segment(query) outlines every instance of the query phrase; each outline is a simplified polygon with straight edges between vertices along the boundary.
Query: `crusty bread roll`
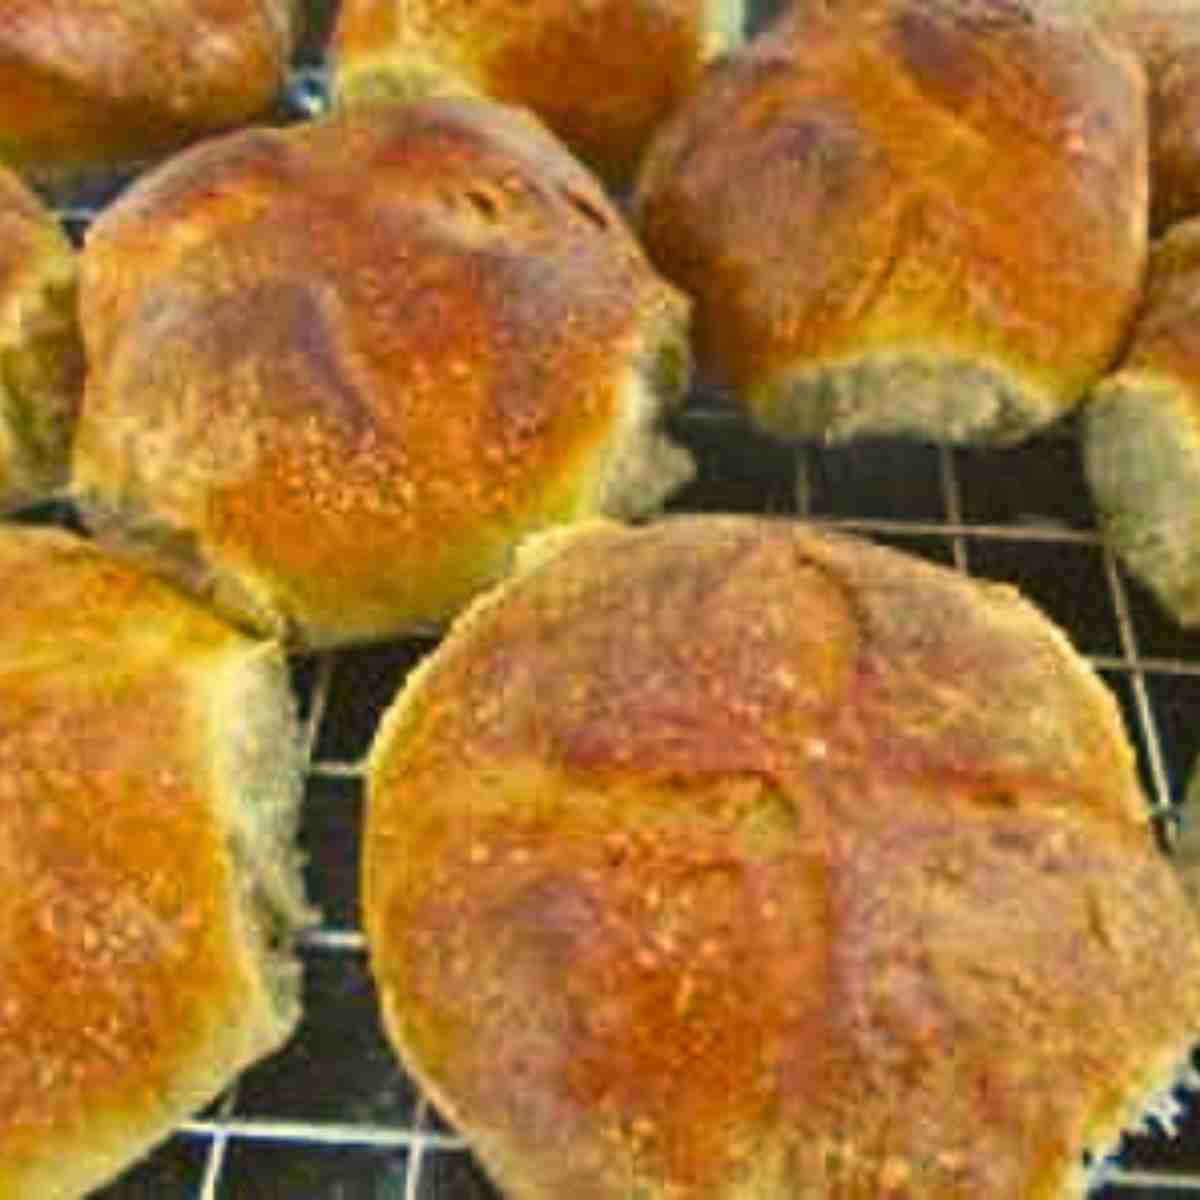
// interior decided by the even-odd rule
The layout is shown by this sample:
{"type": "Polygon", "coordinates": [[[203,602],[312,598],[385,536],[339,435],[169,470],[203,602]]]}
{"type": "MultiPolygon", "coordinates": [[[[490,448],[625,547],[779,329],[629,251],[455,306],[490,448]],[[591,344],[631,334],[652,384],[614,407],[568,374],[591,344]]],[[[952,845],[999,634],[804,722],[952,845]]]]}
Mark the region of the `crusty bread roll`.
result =
{"type": "Polygon", "coordinates": [[[665,274],[694,295],[699,356],[739,392],[755,419],[772,433],[840,439],[864,433],[903,433],[962,442],[1014,442],[1066,412],[1113,360],[1134,311],[1145,258],[1147,197],[1145,82],[1137,61],[1076,16],[1011,0],[874,0],[870,3],[804,5],[720,69],[654,140],[644,160],[635,205],[648,251],[665,274]]]}
{"type": "Polygon", "coordinates": [[[483,102],[439,99],[407,106],[376,106],[320,124],[283,131],[246,131],[185,153],[129,190],[93,226],[83,258],[80,305],[90,369],[74,455],[74,492],[97,534],[202,594],[232,619],[302,646],[379,637],[444,619],[480,587],[503,573],[513,540],[538,527],[598,511],[626,514],[648,511],[691,472],[691,459],[656,430],[662,407],[682,395],[688,372],[687,301],[657,276],[599,186],[531,116],[483,102]]]}
{"type": "Polygon", "coordinates": [[[630,177],[650,133],[698,84],[708,62],[740,43],[745,22],[743,0],[507,0],[342,0],[332,45],[335,93],[342,104],[467,88],[535,111],[572,149],[613,181],[630,177]]]}
{"type": "Polygon", "coordinates": [[[82,354],[76,311],[76,254],[54,217],[14,174],[0,167],[0,512],[44,498],[65,484],[67,472],[70,434],[83,383],[82,354]]]}
{"type": "Polygon", "coordinates": [[[298,739],[285,662],[277,646],[247,640],[155,579],[106,558],[97,548],[65,532],[9,527],[0,530],[0,946],[0,1195],[16,1200],[68,1200],[105,1183],[212,1098],[246,1065],[279,1046],[299,1019],[299,971],[289,951],[290,934],[307,915],[291,838],[299,796],[298,739]]]}
{"type": "Polygon", "coordinates": [[[1135,574],[1153,590],[1164,607],[1184,626],[1200,625],[1200,320],[1200,218],[1174,226],[1153,248],[1144,305],[1129,350],[1119,369],[1100,383],[1084,410],[1083,441],[1086,474],[1104,537],[1135,574]]]}
{"type": "Polygon", "coordinates": [[[0,28],[0,159],[41,180],[70,182],[86,172],[109,170],[165,151],[205,133],[231,126],[263,112],[280,89],[296,31],[297,7],[293,0],[5,0],[0,28]]]}
{"type": "Polygon", "coordinates": [[[535,539],[510,580],[474,604],[406,683],[370,750],[364,854],[364,924],[387,1029],[405,1063],[462,1131],[510,1200],[901,1198],[916,1200],[1038,1200],[1082,1196],[1084,1150],[1101,1155],[1150,1097],[1172,1084],[1200,1027],[1200,928],[1152,835],[1113,697],[1057,630],[1009,587],[987,585],[896,552],[776,519],[684,517],[636,529],[599,522],[535,539]]]}

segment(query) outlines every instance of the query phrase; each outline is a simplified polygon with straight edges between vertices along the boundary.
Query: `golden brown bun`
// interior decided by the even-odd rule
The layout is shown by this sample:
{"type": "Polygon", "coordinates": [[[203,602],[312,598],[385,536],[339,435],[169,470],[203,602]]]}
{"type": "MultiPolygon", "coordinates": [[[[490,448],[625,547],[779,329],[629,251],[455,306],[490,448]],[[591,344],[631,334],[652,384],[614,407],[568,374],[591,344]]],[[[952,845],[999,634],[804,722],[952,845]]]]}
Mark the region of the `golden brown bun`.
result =
{"type": "Polygon", "coordinates": [[[744,21],[744,0],[591,0],[342,0],[333,42],[335,88],[341,104],[469,87],[503,102],[530,107],[575,151],[610,178],[629,178],[653,129],[696,87],[708,62],[740,43],[744,21]]]}
{"type": "Polygon", "coordinates": [[[691,460],[656,431],[661,407],[680,396],[687,379],[686,300],[657,276],[597,183],[530,116],[482,102],[434,100],[407,106],[378,106],[313,126],[238,134],[186,153],[124,194],[93,226],[82,262],[81,311],[90,369],[73,462],[77,497],[97,534],[202,594],[233,619],[298,644],[320,645],[385,635],[443,619],[504,571],[513,541],[532,530],[584,514],[647,512],[691,472],[691,460]]]}
{"type": "Polygon", "coordinates": [[[1119,369],[1099,385],[1084,410],[1084,455],[1089,484],[1105,538],[1135,574],[1153,590],[1166,609],[1183,625],[1200,626],[1200,322],[1196,321],[1200,299],[1200,218],[1177,225],[1152,249],[1145,302],[1129,350],[1119,369]]]}
{"type": "Polygon", "coordinates": [[[534,540],[513,578],[474,605],[412,677],[385,719],[369,757],[363,918],[387,1029],[405,1063],[465,1134],[510,1200],[794,1199],[1028,1200],[1082,1195],[1081,1151],[1105,1149],[1150,1094],[1170,1084],[1200,1026],[1200,929],[1150,834],[1129,748],[1111,695],[1055,628],[1016,594],[894,552],[782,520],[673,518],[636,530],[599,522],[534,540]]]}
{"type": "Polygon", "coordinates": [[[276,646],[247,640],[152,578],[105,558],[94,546],[59,531],[4,528],[0,540],[0,913],[0,1196],[68,1200],[109,1180],[212,1098],[243,1068],[280,1045],[298,1021],[300,979],[287,945],[294,927],[306,917],[291,837],[300,792],[296,730],[284,659],[276,646]]]}
{"type": "Polygon", "coordinates": [[[0,166],[0,512],[47,497],[66,482],[70,434],[83,385],[82,354],[76,309],[76,254],[54,217],[15,175],[0,166]]]}
{"type": "Polygon", "coordinates": [[[1115,356],[1135,307],[1145,257],[1147,196],[1144,77],[1131,54],[1114,48],[1086,23],[1001,0],[882,0],[859,7],[832,4],[795,14],[719,70],[650,145],[639,181],[636,207],[647,248],[663,272],[695,296],[699,356],[740,393],[758,423],[779,434],[839,439],[862,433],[906,433],[958,441],[1013,442],[1069,410],[1115,356]]]}
{"type": "Polygon", "coordinates": [[[226,128],[263,112],[280,88],[296,30],[294,0],[5,0],[0,29],[0,159],[31,175],[54,181],[94,169],[106,170],[162,152],[208,132],[226,128]]]}

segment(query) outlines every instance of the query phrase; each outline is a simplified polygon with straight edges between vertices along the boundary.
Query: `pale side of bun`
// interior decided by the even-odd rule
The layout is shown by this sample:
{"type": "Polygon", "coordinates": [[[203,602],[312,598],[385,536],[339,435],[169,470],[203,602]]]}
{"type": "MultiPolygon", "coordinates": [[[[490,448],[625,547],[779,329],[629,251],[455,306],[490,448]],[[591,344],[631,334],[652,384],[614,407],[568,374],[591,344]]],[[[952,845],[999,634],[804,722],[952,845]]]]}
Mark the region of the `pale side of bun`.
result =
{"type": "Polygon", "coordinates": [[[1114,698],[1060,632],[1018,594],[879,547],[779,520],[679,516],[637,529],[596,522],[534,540],[513,577],[472,605],[409,680],[385,718],[368,758],[363,920],[387,1029],[403,1061],[462,1132],[509,1200],[791,1199],[809,1195],[901,1200],[1058,1200],[1084,1194],[1083,1152],[1105,1153],[1145,1104],[1174,1082],[1200,1027],[1200,925],[1152,836],[1114,698]]]}
{"type": "Polygon", "coordinates": [[[1153,249],[1144,305],[1128,352],[1119,369],[1101,383],[1084,409],[1084,459],[1089,484],[1104,537],[1135,574],[1154,591],[1162,604],[1182,625],[1200,625],[1200,321],[1200,218],[1175,226],[1153,249]]]}
{"type": "Polygon", "coordinates": [[[81,311],[90,369],[74,455],[74,492],[98,535],[186,585],[239,623],[307,646],[384,636],[444,620],[506,569],[513,542],[530,531],[597,511],[623,515],[652,511],[692,470],[691,459],[660,432],[662,413],[682,397],[689,371],[687,300],[657,275],[599,185],[530,115],[483,101],[437,99],[404,106],[376,106],[289,131],[248,131],[183,154],[130,189],[94,225],[82,260],[81,311]]]}
{"type": "Polygon", "coordinates": [[[293,841],[300,793],[298,727],[280,648],[243,637],[160,582],[105,557],[95,546],[62,532],[9,526],[0,538],[0,841],[0,1196],[71,1200],[109,1181],[217,1095],[244,1067],[283,1044],[299,1018],[299,969],[289,949],[293,931],[308,919],[293,841]]]}
{"type": "Polygon", "coordinates": [[[635,208],[651,259],[695,299],[698,357],[738,392],[760,425],[781,435],[843,439],[860,434],[900,433],[961,442],[1015,442],[1067,412],[1114,359],[1134,313],[1145,260],[1147,207],[1146,87],[1139,64],[1080,19],[1020,1],[963,5],[954,0],[879,0],[863,5],[813,5],[793,13],[717,71],[651,143],[639,178],[635,208]]]}
{"type": "Polygon", "coordinates": [[[741,43],[745,21],[744,0],[592,0],[533,0],[342,0],[333,42],[334,84],[339,103],[347,105],[465,88],[534,110],[570,148],[611,179],[629,178],[651,133],[698,84],[708,63],[741,43]]]}
{"type": "Polygon", "coordinates": [[[298,5],[292,0],[6,0],[0,28],[0,93],[5,97],[0,117],[0,160],[41,181],[69,183],[83,174],[122,167],[261,114],[280,90],[297,31],[298,5]]]}
{"type": "Polygon", "coordinates": [[[54,217],[14,174],[0,167],[0,512],[44,498],[66,484],[70,435],[83,384],[82,351],[76,311],[77,260],[75,252],[54,217]]]}

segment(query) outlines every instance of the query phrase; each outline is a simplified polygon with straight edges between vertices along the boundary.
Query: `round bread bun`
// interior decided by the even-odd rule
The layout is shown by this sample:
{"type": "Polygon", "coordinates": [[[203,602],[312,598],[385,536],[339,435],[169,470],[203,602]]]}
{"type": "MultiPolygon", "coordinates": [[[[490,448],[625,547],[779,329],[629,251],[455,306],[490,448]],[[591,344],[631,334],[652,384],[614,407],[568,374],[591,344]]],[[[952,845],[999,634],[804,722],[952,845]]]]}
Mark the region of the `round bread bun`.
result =
{"type": "Polygon", "coordinates": [[[1104,538],[1134,574],[1152,589],[1166,610],[1185,626],[1200,626],[1200,320],[1200,218],[1175,225],[1152,249],[1145,302],[1130,347],[1121,367],[1099,385],[1084,410],[1083,443],[1086,474],[1104,538]]]}
{"type": "Polygon", "coordinates": [[[109,1181],[220,1092],[242,1068],[281,1045],[299,1020],[299,973],[288,946],[293,931],[307,916],[292,837],[300,791],[298,737],[284,659],[278,647],[246,639],[160,582],[105,557],[95,546],[62,531],[7,526],[0,533],[0,880],[0,1195],[18,1200],[69,1200],[109,1181]]]}
{"type": "Polygon", "coordinates": [[[512,578],[473,605],[411,677],[383,721],[368,759],[363,921],[387,1030],[405,1064],[465,1136],[509,1200],[791,1199],[801,1196],[1025,1200],[1082,1196],[1084,1151],[1102,1155],[1146,1102],[1174,1082],[1200,1027],[1200,927],[1169,864],[1157,852],[1114,699],[1061,633],[1016,593],[884,548],[764,518],[673,517],[639,529],[598,522],[533,539],[512,578]]]}
{"type": "Polygon", "coordinates": [[[131,188],[92,227],[81,267],[81,315],[90,370],[75,447],[73,490],[96,534],[202,595],[233,620],[301,647],[381,637],[443,620],[505,570],[513,541],[538,527],[598,512],[629,515],[651,510],[692,471],[691,458],[657,431],[663,408],[682,396],[688,376],[687,301],[657,276],[596,181],[528,114],[488,103],[440,98],[408,105],[375,106],[302,128],[245,131],[184,153],[131,188]]]}
{"type": "Polygon", "coordinates": [[[879,0],[865,5],[803,5],[711,77],[655,138],[642,164],[635,205],[645,244],[659,268],[695,298],[698,358],[736,391],[762,428],[782,436],[843,439],[860,434],[907,434],[956,442],[1013,443],[1068,411],[1115,358],[1136,307],[1146,252],[1147,189],[1145,79],[1132,53],[1116,48],[1076,14],[1013,0],[879,0]]]}
{"type": "Polygon", "coordinates": [[[296,32],[297,7],[293,0],[5,0],[0,29],[0,159],[43,181],[70,183],[82,175],[123,167],[262,113],[280,90],[296,32]]]}
{"type": "Polygon", "coordinates": [[[447,90],[472,89],[503,102],[530,107],[578,154],[613,181],[630,178],[652,130],[696,87],[708,63],[741,42],[745,18],[742,0],[455,0],[342,0],[332,45],[337,102],[347,104],[447,90]]]}
{"type": "Polygon", "coordinates": [[[76,312],[77,257],[59,223],[17,176],[0,167],[0,513],[45,498],[66,484],[70,435],[83,384],[82,348],[76,312]]]}

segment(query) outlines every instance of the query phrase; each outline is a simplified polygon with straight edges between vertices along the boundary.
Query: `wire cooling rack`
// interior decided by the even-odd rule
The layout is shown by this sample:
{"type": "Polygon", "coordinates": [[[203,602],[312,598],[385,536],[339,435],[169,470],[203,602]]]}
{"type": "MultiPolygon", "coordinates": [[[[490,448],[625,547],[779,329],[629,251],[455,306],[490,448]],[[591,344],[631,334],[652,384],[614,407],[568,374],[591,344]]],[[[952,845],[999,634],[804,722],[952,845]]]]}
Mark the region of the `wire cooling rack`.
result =
{"type": "MultiPolygon", "coordinates": [[[[404,1075],[382,1033],[358,922],[358,868],[363,799],[361,763],[377,724],[409,670],[437,643],[427,637],[293,659],[293,676],[305,729],[306,784],[301,833],[310,896],[323,912],[322,923],[299,940],[305,975],[304,1015],[298,1033],[282,1051],[245,1072],[227,1092],[96,1200],[499,1200],[460,1139],[404,1075]]],[[[864,441],[842,448],[784,445],[752,432],[733,406],[710,389],[698,387],[672,429],[699,462],[698,479],[670,503],[671,510],[788,514],[858,533],[980,577],[1014,583],[1065,630],[1115,692],[1135,744],[1142,781],[1165,847],[1172,840],[1178,806],[1200,744],[1200,636],[1181,633],[1100,544],[1083,476],[1074,425],[1069,421],[1019,448],[1004,451],[956,449],[895,440],[864,441]]],[[[1120,1161],[1095,1195],[1102,1200],[1178,1200],[1200,1196],[1200,1107],[1188,1110],[1173,1141],[1157,1130],[1126,1139],[1120,1161]]],[[[319,112],[324,92],[322,50],[337,0],[311,0],[310,29],[297,58],[283,120],[319,112]]],[[[100,206],[122,186],[118,179],[59,214],[77,242],[100,206]]],[[[70,509],[54,505],[33,519],[72,522],[70,509]]],[[[751,17],[759,23],[779,0],[758,0],[751,17]]]]}

